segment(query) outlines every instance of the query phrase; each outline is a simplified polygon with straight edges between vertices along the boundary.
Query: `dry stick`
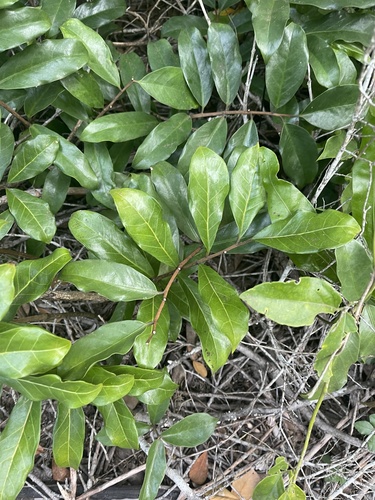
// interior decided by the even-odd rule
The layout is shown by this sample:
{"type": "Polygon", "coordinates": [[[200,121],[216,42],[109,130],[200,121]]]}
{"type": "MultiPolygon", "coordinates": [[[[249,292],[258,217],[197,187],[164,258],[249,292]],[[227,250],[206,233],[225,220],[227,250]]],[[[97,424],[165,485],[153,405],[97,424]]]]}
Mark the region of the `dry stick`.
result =
{"type": "Polygon", "coordinates": [[[359,322],[363,309],[366,300],[372,292],[374,288],[375,280],[375,272],[373,272],[370,280],[355,309],[355,312],[354,317],[357,323],[359,322]]]}
{"type": "Polygon", "coordinates": [[[208,15],[204,5],[203,0],[198,0],[198,2],[201,8],[206,21],[209,27],[211,24],[211,20],[208,15]]]}
{"type": "Polygon", "coordinates": [[[167,285],[164,290],[163,294],[163,298],[161,303],[156,314],[153,322],[151,335],[147,338],[146,344],[149,344],[156,332],[157,325],[158,321],[166,303],[168,294],[173,283],[176,278],[180,272],[184,267],[195,255],[201,251],[201,247],[199,246],[181,262],[173,273],[167,285]]]}
{"type": "Polygon", "coordinates": [[[18,112],[14,110],[8,105],[4,102],[5,101],[0,100],[0,106],[1,106],[14,116],[20,121],[27,127],[31,127],[31,123],[29,122],[21,116],[18,112]]]}

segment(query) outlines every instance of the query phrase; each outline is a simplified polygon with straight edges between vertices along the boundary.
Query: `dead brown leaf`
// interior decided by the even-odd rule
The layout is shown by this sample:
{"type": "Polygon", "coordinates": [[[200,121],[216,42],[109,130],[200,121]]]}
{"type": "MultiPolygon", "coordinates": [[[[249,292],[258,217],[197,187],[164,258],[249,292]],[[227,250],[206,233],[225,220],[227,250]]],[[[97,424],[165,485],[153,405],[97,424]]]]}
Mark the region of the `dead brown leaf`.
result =
{"type": "Polygon", "coordinates": [[[53,458],[52,461],[52,475],[54,480],[60,482],[62,482],[69,478],[70,474],[70,472],[68,468],[64,467],[59,467],[55,462],[53,458]]]}
{"type": "Polygon", "coordinates": [[[189,477],[192,482],[198,485],[203,485],[207,479],[208,473],[208,456],[207,451],[204,451],[195,461],[192,466],[189,473],[189,477]]]}
{"type": "Polygon", "coordinates": [[[239,500],[240,498],[238,495],[233,492],[229,491],[228,489],[224,488],[214,495],[215,496],[210,497],[210,500],[233,500],[231,499],[239,500]]]}
{"type": "Polygon", "coordinates": [[[201,377],[206,378],[208,374],[207,370],[204,364],[198,361],[193,360],[193,366],[195,370],[201,377]]]}
{"type": "Polygon", "coordinates": [[[246,473],[234,481],[231,485],[233,492],[238,493],[239,497],[244,500],[251,500],[256,485],[261,481],[261,477],[253,468],[246,473]]]}

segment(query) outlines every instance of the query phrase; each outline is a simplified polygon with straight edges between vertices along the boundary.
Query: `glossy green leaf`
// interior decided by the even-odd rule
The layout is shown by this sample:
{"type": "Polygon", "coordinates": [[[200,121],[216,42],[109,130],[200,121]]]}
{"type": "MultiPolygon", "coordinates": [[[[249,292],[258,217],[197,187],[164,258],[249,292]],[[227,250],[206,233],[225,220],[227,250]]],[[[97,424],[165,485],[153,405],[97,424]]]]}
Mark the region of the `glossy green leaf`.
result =
{"type": "Polygon", "coordinates": [[[127,232],[140,248],[160,261],[172,267],[176,267],[179,262],[179,257],[173,242],[171,230],[168,224],[164,220],[161,206],[154,198],[143,192],[138,190],[128,188],[111,190],[111,192],[121,219],[127,232]]]}
{"type": "Polygon", "coordinates": [[[264,205],[266,201],[266,194],[260,178],[259,155],[259,146],[257,145],[250,148],[246,149],[240,156],[232,173],[229,197],[230,206],[239,231],[238,239],[240,239],[246,231],[259,211],[264,205]]]}
{"type": "Polygon", "coordinates": [[[62,403],[69,408],[79,408],[92,402],[101,390],[101,385],[95,385],[82,381],[62,381],[59,376],[51,374],[36,376],[30,376],[18,379],[9,379],[2,377],[1,379],[4,384],[11,387],[32,401],[40,401],[48,399],[54,399],[62,403]]]}
{"type": "Polygon", "coordinates": [[[245,147],[250,148],[258,144],[259,141],[258,136],[257,128],[255,122],[252,120],[248,120],[247,122],[239,127],[229,139],[226,147],[223,156],[226,162],[236,147],[245,147]]]}
{"type": "Polygon", "coordinates": [[[12,226],[14,222],[14,218],[13,217],[10,213],[8,209],[0,214],[0,240],[6,235],[12,226]]]}
{"type": "Polygon", "coordinates": [[[150,73],[137,82],[148,94],[161,103],[178,110],[187,110],[198,107],[198,104],[194,98],[187,85],[181,68],[169,66],[170,67],[165,67],[150,73]]]}
{"type": "Polygon", "coordinates": [[[88,108],[71,94],[67,91],[63,89],[63,92],[59,93],[53,103],[56,108],[61,109],[64,114],[63,116],[68,115],[67,120],[72,118],[86,122],[89,118],[88,108]]]}
{"type": "MultiPolygon", "coordinates": [[[[119,61],[119,67],[122,83],[124,87],[134,80],[140,80],[146,75],[146,68],[140,56],[134,52],[121,54],[119,61]]],[[[150,97],[141,86],[134,84],[128,86],[126,92],[135,111],[142,111],[148,113],[150,112],[151,102],[150,97]]]]}
{"type": "Polygon", "coordinates": [[[254,236],[254,240],[287,253],[303,254],[317,252],[324,249],[336,248],[345,244],[352,240],[360,231],[360,227],[353,217],[347,214],[330,209],[318,214],[307,212],[298,212],[290,218],[278,221],[265,228],[254,236]]]}
{"type": "Polygon", "coordinates": [[[76,0],[41,0],[41,8],[48,16],[50,20],[52,25],[48,33],[48,37],[55,37],[59,32],[59,27],[68,19],[72,17],[76,4],[76,0]]]}
{"type": "Polygon", "coordinates": [[[132,348],[135,338],[144,330],[145,325],[138,321],[127,320],[113,323],[109,323],[104,325],[93,332],[77,340],[71,347],[70,351],[57,370],[58,375],[67,380],[73,380],[82,378],[93,365],[98,362],[106,359],[115,354],[125,354],[132,348]]]}
{"type": "Polygon", "coordinates": [[[32,7],[25,7],[12,10],[4,10],[0,11],[0,51],[4,51],[23,44],[32,41],[49,30],[51,23],[48,16],[40,9],[32,7]]]}
{"type": "Polygon", "coordinates": [[[166,454],[164,445],[161,440],[157,439],[152,444],[150,447],[146,463],[146,468],[145,475],[139,497],[140,500],[154,500],[157,496],[159,488],[164,477],[167,465],[166,464],[166,454]]]}
{"type": "Polygon", "coordinates": [[[218,329],[213,321],[209,307],[201,297],[199,293],[197,284],[189,278],[179,280],[189,303],[190,315],[190,322],[193,328],[196,332],[201,342],[203,355],[205,361],[212,371],[216,371],[227,362],[232,346],[228,338],[218,329]]]}
{"type": "Polygon", "coordinates": [[[27,116],[31,117],[50,106],[64,90],[64,89],[60,82],[56,81],[49,84],[42,85],[38,87],[33,87],[28,89],[24,103],[24,110],[27,116]]]}
{"type": "Polygon", "coordinates": [[[53,431],[53,445],[52,450],[54,460],[59,467],[71,467],[77,470],[82,460],[84,446],[85,430],[85,416],[82,408],[72,409],[63,404],[59,403],[57,407],[57,415],[53,431]]]}
{"type": "Polygon", "coordinates": [[[219,331],[228,337],[231,343],[232,349],[233,353],[240,342],[248,332],[249,312],[248,308],[243,304],[234,288],[223,279],[218,273],[208,266],[200,265],[198,269],[198,289],[203,301],[207,304],[210,309],[213,322],[219,331]]]}
{"type": "Polygon", "coordinates": [[[49,333],[41,328],[34,326],[21,326],[5,323],[0,323],[0,376],[12,378],[19,378],[34,374],[45,372],[53,368],[59,364],[70,349],[71,344],[68,340],[61,338],[49,333]]]}
{"type": "Polygon", "coordinates": [[[254,30],[256,43],[266,60],[278,49],[282,40],[285,26],[289,18],[289,14],[290,8],[288,0],[257,0],[254,2],[247,0],[247,4],[252,13],[252,22],[254,30]]]}
{"type": "Polygon", "coordinates": [[[1,292],[0,311],[0,321],[8,311],[14,299],[15,290],[14,285],[14,278],[16,271],[16,265],[9,263],[4,264],[0,265],[0,280],[2,288],[1,292]]]}
{"type": "Polygon", "coordinates": [[[152,71],[153,71],[169,66],[173,66],[180,67],[178,55],[174,51],[172,45],[165,39],[160,39],[155,41],[147,43],[147,53],[148,63],[152,71]]]}
{"type": "Polygon", "coordinates": [[[359,356],[363,361],[370,360],[375,357],[375,306],[371,304],[366,304],[363,310],[360,320],[359,328],[360,342],[360,349],[359,356]]]}
{"type": "Polygon", "coordinates": [[[33,469],[36,450],[39,443],[41,416],[41,408],[40,403],[36,403],[21,397],[14,407],[5,427],[0,436],[0,500],[7,500],[17,498],[29,473],[33,469]]]}
{"type": "MultiPolygon", "coordinates": [[[[338,154],[342,146],[345,139],[346,134],[346,130],[339,130],[333,135],[329,137],[325,144],[323,152],[319,155],[318,160],[335,158],[338,154]]],[[[354,157],[357,149],[357,144],[355,140],[351,140],[346,147],[342,157],[343,160],[349,159],[354,157]]]]}
{"type": "Polygon", "coordinates": [[[210,149],[219,155],[221,155],[225,147],[227,132],[227,121],[223,118],[217,118],[205,123],[201,126],[190,136],[185,145],[180,156],[177,167],[184,177],[188,179],[190,163],[192,158],[198,147],[202,146],[210,149]]]}
{"type": "Polygon", "coordinates": [[[264,282],[242,293],[240,297],[251,307],[268,318],[277,323],[295,327],[308,325],[312,324],[317,314],[334,314],[337,310],[341,302],[341,297],[328,282],[317,278],[303,277],[297,282],[293,281],[285,282],[264,282]]]}
{"type": "Polygon", "coordinates": [[[115,208],[113,200],[109,193],[111,189],[115,187],[113,163],[106,144],[102,143],[86,143],[84,147],[84,154],[96,176],[98,180],[98,188],[91,191],[92,196],[103,205],[113,211],[115,208]]]}
{"type": "Polygon", "coordinates": [[[285,490],[283,479],[281,474],[273,474],[262,479],[255,488],[253,493],[252,500],[278,500],[285,490]]]}
{"type": "Polygon", "coordinates": [[[42,172],[52,164],[59,148],[59,143],[57,139],[51,136],[40,135],[32,139],[21,145],[19,149],[17,150],[8,175],[8,182],[19,182],[34,177],[42,172]]]}
{"type": "Polygon", "coordinates": [[[349,125],[352,120],[359,94],[359,90],[358,85],[343,85],[328,89],[314,99],[303,111],[301,115],[305,120],[316,127],[326,130],[335,130],[349,125]]]}
{"type": "Polygon", "coordinates": [[[71,18],[64,23],[60,28],[61,31],[65,39],[72,39],[80,41],[85,47],[88,53],[88,59],[87,63],[91,70],[107,82],[117,87],[120,87],[120,79],[118,70],[114,62],[109,48],[101,36],[92,29],[76,18],[71,18]]]}
{"type": "Polygon", "coordinates": [[[86,292],[93,291],[115,302],[137,300],[151,298],[159,293],[151,280],[138,271],[127,265],[106,260],[86,259],[86,260],[71,262],[64,268],[60,275],[60,279],[74,284],[78,289],[86,292]]]}
{"type": "Polygon", "coordinates": [[[45,178],[42,195],[42,200],[46,201],[48,204],[52,213],[56,215],[64,203],[67,195],[70,184],[71,178],[65,175],[58,167],[55,166],[49,170],[45,178]]]}
{"type": "Polygon", "coordinates": [[[180,32],[178,39],[178,48],[181,67],[186,81],[194,97],[202,108],[206,106],[211,96],[213,88],[213,81],[210,61],[206,44],[200,31],[195,26],[180,32]]]}
{"type": "Polygon", "coordinates": [[[305,32],[299,25],[291,22],[286,28],[280,45],[270,58],[266,66],[266,85],[270,100],[275,108],[279,108],[288,102],[295,94],[303,82],[306,75],[309,57],[305,32]]]}
{"type": "Polygon", "coordinates": [[[328,392],[333,392],[342,388],[346,384],[349,367],[358,360],[360,342],[355,319],[348,313],[343,313],[335,324],[330,329],[316,358],[314,366],[319,376],[319,382],[308,394],[309,399],[318,399],[325,384],[328,384],[328,392]]]}
{"type": "Polygon", "coordinates": [[[148,391],[156,389],[161,386],[164,380],[165,373],[160,370],[153,370],[127,365],[113,365],[105,367],[105,370],[118,376],[124,375],[131,376],[134,382],[132,387],[130,390],[129,395],[136,397],[140,396],[148,391]]]}
{"type": "Polygon", "coordinates": [[[178,39],[179,34],[182,30],[187,29],[194,27],[198,28],[200,32],[204,35],[207,33],[207,23],[203,17],[188,14],[183,16],[175,16],[168,18],[162,26],[161,32],[161,36],[166,37],[172,37],[178,39]]]}
{"type": "Polygon", "coordinates": [[[231,104],[235,98],[239,89],[241,83],[242,69],[242,60],[237,37],[234,31],[230,25],[218,23],[211,23],[208,29],[207,42],[207,47],[211,63],[212,75],[216,89],[221,100],[227,105],[231,104]]]}
{"type": "Polygon", "coordinates": [[[199,147],[196,151],[192,158],[190,166],[188,191],[189,199],[189,206],[197,227],[198,233],[208,253],[214,242],[218,228],[222,219],[225,200],[229,192],[229,176],[226,164],[218,155],[208,148],[203,147],[199,147]]]}
{"type": "Polygon", "coordinates": [[[192,447],[197,446],[205,442],[213,433],[218,421],[217,419],[205,413],[196,413],[186,417],[172,426],[161,434],[161,438],[168,443],[177,446],[192,447]]]}
{"type": "Polygon", "coordinates": [[[113,446],[117,446],[123,448],[138,449],[138,434],[134,418],[122,399],[106,405],[102,406],[98,408],[104,419],[104,428],[98,433],[97,438],[100,441],[103,434],[108,438],[113,446]]]}
{"type": "Polygon", "coordinates": [[[140,111],[128,112],[105,115],[93,121],[85,128],[80,137],[81,141],[92,142],[100,142],[104,141],[117,142],[124,142],[145,136],[151,132],[158,123],[157,119],[151,115],[140,111]]]}
{"type": "Polygon", "coordinates": [[[173,395],[178,387],[178,385],[174,383],[166,371],[164,373],[164,377],[161,384],[157,388],[149,390],[138,395],[138,399],[145,404],[150,405],[158,405],[165,401],[170,399],[173,395]]]}
{"type": "Polygon", "coordinates": [[[317,174],[318,170],[316,161],[318,156],[318,149],[315,141],[311,135],[304,129],[297,125],[285,123],[283,127],[280,139],[280,149],[282,160],[283,170],[287,175],[299,188],[303,188],[308,184],[313,182],[317,174]]]}
{"type": "Polygon", "coordinates": [[[124,374],[116,375],[107,371],[107,370],[100,366],[93,366],[85,375],[85,380],[91,384],[96,384],[101,386],[101,389],[99,393],[92,402],[93,405],[102,406],[118,400],[128,394],[134,384],[134,376],[129,374],[124,374]]]}
{"type": "Polygon", "coordinates": [[[116,224],[106,217],[98,213],[91,211],[82,210],[74,213],[70,219],[69,224],[69,228],[75,238],[89,250],[99,259],[125,264],[150,277],[155,273],[150,264],[133,241],[116,226],[116,224]]]}
{"type": "Polygon", "coordinates": [[[78,6],[74,13],[74,17],[84,21],[86,25],[94,29],[98,28],[103,25],[107,24],[111,21],[119,18],[125,14],[126,8],[126,2],[123,0],[92,0],[92,1],[83,3],[78,6]]]}
{"type": "MultiPolygon", "coordinates": [[[[158,321],[155,333],[153,333],[153,324],[147,326],[144,332],[135,339],[133,352],[138,366],[152,369],[156,367],[162,359],[168,340],[169,325],[170,321],[168,308],[164,307],[158,321]],[[147,341],[151,338],[150,342],[147,341]]],[[[158,296],[142,302],[138,311],[137,320],[141,321],[146,324],[152,323],[163,300],[162,296],[158,296]]]]}
{"type": "Polygon", "coordinates": [[[14,138],[13,133],[9,126],[3,123],[0,123],[0,149],[1,153],[0,158],[0,181],[9,164],[10,164],[13,153],[14,147],[14,138]]]}
{"type": "Polygon", "coordinates": [[[337,273],[341,283],[341,292],[348,301],[355,301],[360,299],[367,288],[372,278],[373,268],[372,260],[363,245],[358,240],[353,240],[345,245],[340,247],[335,250],[336,257],[337,273]]]}
{"type": "Polygon", "coordinates": [[[102,108],[104,104],[103,94],[97,82],[90,72],[81,70],[64,78],[61,82],[64,87],[70,94],[83,103],[90,107],[97,108],[102,108]]]}
{"type": "Polygon", "coordinates": [[[174,115],[166,121],[159,124],[153,129],[138,148],[132,163],[132,167],[136,169],[146,169],[151,167],[160,161],[166,160],[176,151],[177,147],[187,139],[191,131],[192,123],[191,117],[184,113],[179,113],[174,115]]]}
{"type": "Polygon", "coordinates": [[[33,44],[27,47],[13,56],[4,64],[0,67],[0,89],[23,89],[37,86],[59,80],[75,72],[87,63],[88,59],[88,54],[83,44],[77,40],[62,40],[46,40],[39,44],[33,44]]]}
{"type": "Polygon", "coordinates": [[[42,200],[24,191],[17,189],[7,189],[6,192],[9,208],[19,227],[27,234],[36,240],[48,243],[51,241],[56,231],[55,219],[49,208],[48,204],[42,200]]]}
{"type": "Polygon", "coordinates": [[[320,37],[313,35],[309,35],[307,38],[309,53],[309,62],[313,70],[317,82],[324,87],[329,88],[339,85],[340,81],[340,68],[334,51],[327,42],[327,41],[320,37]]]}
{"type": "Polygon", "coordinates": [[[342,50],[337,50],[333,49],[339,66],[340,74],[339,85],[355,84],[357,80],[357,69],[355,65],[348,55],[342,50]]]}

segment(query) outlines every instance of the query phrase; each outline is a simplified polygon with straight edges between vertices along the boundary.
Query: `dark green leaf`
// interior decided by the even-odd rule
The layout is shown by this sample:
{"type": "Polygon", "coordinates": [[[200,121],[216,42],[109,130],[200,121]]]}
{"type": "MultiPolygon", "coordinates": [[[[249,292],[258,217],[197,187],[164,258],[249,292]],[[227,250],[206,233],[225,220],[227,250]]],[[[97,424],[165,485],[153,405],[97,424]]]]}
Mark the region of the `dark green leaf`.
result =
{"type": "Polygon", "coordinates": [[[151,69],[153,71],[169,66],[174,66],[179,67],[179,57],[174,51],[170,43],[165,39],[161,39],[156,41],[148,43],[147,46],[147,52],[148,62],[151,69]]]}
{"type": "MultiPolygon", "coordinates": [[[[226,162],[235,148],[241,147],[245,147],[249,148],[255,146],[259,142],[257,130],[255,122],[252,120],[248,120],[246,123],[239,127],[229,139],[226,147],[224,153],[224,158],[226,162]]],[[[218,154],[220,154],[217,150],[218,154]]]]}
{"type": "Polygon", "coordinates": [[[313,35],[309,35],[307,38],[309,53],[309,62],[313,70],[315,77],[319,84],[326,88],[330,88],[339,85],[340,81],[340,68],[334,51],[327,42],[327,41],[320,37],[313,35]]]}
{"type": "Polygon", "coordinates": [[[48,16],[52,24],[52,25],[48,33],[48,37],[55,37],[59,32],[59,28],[61,25],[63,23],[72,16],[76,5],[76,0],[41,0],[41,8],[48,16]]]}
{"type": "Polygon", "coordinates": [[[123,0],[92,0],[89,2],[81,3],[74,12],[74,17],[84,21],[86,25],[94,29],[96,29],[103,25],[107,24],[111,21],[119,18],[124,15],[126,8],[126,2],[123,0]]]}
{"type": "Polygon", "coordinates": [[[308,5],[312,5],[317,7],[320,9],[337,10],[349,7],[355,7],[363,9],[369,8],[374,6],[374,0],[291,0],[291,4],[308,5]]]}
{"type": "MultiPolygon", "coordinates": [[[[145,76],[146,70],[143,62],[140,56],[134,52],[128,52],[130,53],[121,54],[119,61],[119,66],[121,78],[124,87],[134,80],[140,80],[145,76]]],[[[150,112],[150,108],[151,100],[149,94],[146,93],[141,86],[134,84],[128,86],[126,91],[132,105],[136,111],[142,111],[148,113],[150,112]]]]}
{"type": "Polygon", "coordinates": [[[97,108],[102,108],[104,104],[103,94],[98,84],[92,74],[83,70],[77,72],[64,78],[61,82],[65,89],[73,96],[81,102],[90,107],[97,108]]]}
{"type": "Polygon", "coordinates": [[[348,301],[355,301],[360,299],[367,288],[372,278],[373,266],[372,260],[362,244],[358,240],[353,240],[346,244],[336,249],[335,254],[336,254],[337,274],[341,283],[341,292],[348,301]]]}
{"type": "Polygon", "coordinates": [[[175,446],[193,447],[204,443],[213,433],[217,424],[218,420],[205,413],[196,413],[187,417],[186,417],[166,430],[162,432],[161,437],[166,442],[175,446]]]}
{"type": "Polygon", "coordinates": [[[42,200],[46,201],[48,204],[52,213],[55,214],[59,211],[65,201],[68,191],[70,184],[71,178],[64,174],[59,168],[54,166],[47,174],[44,183],[42,195],[42,200]]]}
{"type": "Polygon", "coordinates": [[[138,449],[138,434],[134,418],[122,399],[106,405],[102,406],[98,408],[104,419],[104,428],[98,433],[97,438],[100,441],[103,435],[110,440],[112,446],[117,446],[123,448],[129,448],[138,449]]]}
{"type": "Polygon", "coordinates": [[[85,416],[81,408],[73,409],[69,408],[63,404],[59,403],[57,407],[57,416],[53,431],[53,457],[56,463],[60,467],[71,467],[77,470],[82,460],[84,446],[85,430],[85,416]]]}
{"type": "Polygon", "coordinates": [[[27,92],[24,104],[24,110],[27,116],[30,117],[34,116],[37,113],[45,109],[50,105],[57,99],[58,95],[62,93],[64,89],[60,82],[52,82],[52,83],[31,88],[27,90],[27,92]]]}
{"type": "Polygon", "coordinates": [[[204,36],[207,32],[207,24],[204,18],[200,16],[189,15],[169,17],[162,27],[161,32],[162,37],[172,37],[178,39],[179,34],[182,30],[187,29],[194,27],[198,29],[204,36]]]}
{"type": "Polygon", "coordinates": [[[13,154],[14,146],[14,138],[13,133],[9,126],[3,123],[0,123],[0,149],[1,153],[0,158],[0,181],[2,177],[11,160],[13,154]]]}
{"type": "Polygon", "coordinates": [[[32,41],[49,30],[51,23],[48,16],[41,9],[30,7],[21,8],[12,10],[0,10],[0,50],[1,52],[25,43],[32,41]]]}
{"type": "Polygon", "coordinates": [[[0,281],[2,286],[0,306],[0,320],[5,316],[9,309],[14,299],[15,290],[14,285],[14,277],[16,272],[16,268],[15,264],[8,263],[0,265],[0,281]]]}
{"type": "Polygon", "coordinates": [[[98,179],[99,185],[97,189],[91,191],[92,196],[103,205],[112,210],[116,209],[115,208],[113,200],[109,193],[111,189],[115,187],[113,163],[106,144],[100,143],[86,143],[84,149],[85,156],[89,162],[91,167],[98,179]]]}
{"type": "Polygon", "coordinates": [[[165,448],[163,442],[158,439],[154,441],[150,447],[146,463],[146,468],[145,475],[139,498],[141,500],[153,500],[157,497],[158,491],[165,474],[166,468],[166,461],[165,448]]]}

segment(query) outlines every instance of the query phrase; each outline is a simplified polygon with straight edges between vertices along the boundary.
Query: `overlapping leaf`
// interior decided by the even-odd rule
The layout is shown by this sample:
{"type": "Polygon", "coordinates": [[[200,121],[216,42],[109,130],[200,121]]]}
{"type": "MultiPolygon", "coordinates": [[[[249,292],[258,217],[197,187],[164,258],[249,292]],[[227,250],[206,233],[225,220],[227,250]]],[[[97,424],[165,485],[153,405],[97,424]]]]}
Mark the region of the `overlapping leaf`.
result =
{"type": "Polygon", "coordinates": [[[112,446],[117,446],[123,448],[137,449],[139,445],[138,442],[138,434],[134,417],[121,398],[120,400],[98,408],[103,417],[104,421],[104,427],[97,435],[97,439],[107,445],[111,443],[112,446]]]}
{"type": "Polygon", "coordinates": [[[0,51],[4,51],[31,41],[48,31],[51,25],[49,18],[42,10],[32,7],[25,7],[13,10],[4,10],[0,11],[0,51]]]}
{"type": "Polygon", "coordinates": [[[118,400],[128,394],[134,384],[134,376],[130,374],[124,374],[116,375],[107,371],[106,369],[100,366],[93,366],[86,374],[84,378],[91,384],[96,384],[101,386],[101,390],[91,403],[97,406],[102,406],[118,400]]]}
{"type": "Polygon", "coordinates": [[[3,175],[11,160],[13,152],[14,146],[14,137],[12,131],[8,125],[1,123],[0,126],[0,148],[1,152],[0,159],[0,180],[3,175]]]}
{"type": "Polygon", "coordinates": [[[14,299],[15,290],[14,287],[14,278],[16,270],[16,265],[8,263],[0,265],[0,281],[2,285],[1,297],[0,306],[0,321],[4,317],[12,303],[14,299]]]}
{"type": "Polygon", "coordinates": [[[82,460],[83,453],[85,432],[85,417],[82,408],[69,408],[60,402],[57,407],[57,416],[53,431],[53,456],[57,465],[61,467],[71,467],[77,470],[82,460]]]}

